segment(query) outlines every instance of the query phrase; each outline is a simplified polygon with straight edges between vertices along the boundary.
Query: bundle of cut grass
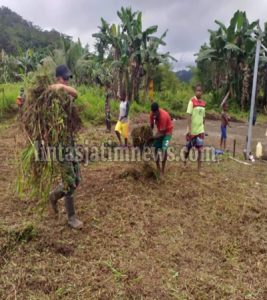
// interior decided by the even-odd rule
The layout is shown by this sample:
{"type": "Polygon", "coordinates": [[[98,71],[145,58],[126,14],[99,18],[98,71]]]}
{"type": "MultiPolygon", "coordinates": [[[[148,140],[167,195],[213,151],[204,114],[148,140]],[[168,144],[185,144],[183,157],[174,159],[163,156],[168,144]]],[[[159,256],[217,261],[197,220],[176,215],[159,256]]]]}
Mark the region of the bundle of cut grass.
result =
{"type": "Polygon", "coordinates": [[[131,134],[133,146],[136,147],[138,147],[142,149],[146,146],[149,146],[151,143],[151,138],[153,137],[153,133],[151,127],[148,125],[141,125],[143,126],[139,126],[133,129],[131,134]]]}
{"type": "Polygon", "coordinates": [[[54,145],[57,143],[67,144],[70,139],[74,137],[75,133],[81,128],[81,121],[77,112],[77,108],[74,104],[73,100],[67,93],[62,90],[53,90],[49,88],[50,84],[50,79],[46,76],[38,76],[34,85],[29,91],[24,106],[23,113],[21,119],[27,134],[31,140],[44,141],[45,145],[54,145]]]}
{"type": "Polygon", "coordinates": [[[59,146],[64,147],[73,146],[75,135],[81,126],[81,121],[79,117],[77,109],[72,98],[62,90],[54,90],[50,88],[51,80],[46,76],[37,76],[34,85],[29,89],[23,109],[21,117],[21,121],[29,142],[23,151],[20,160],[19,177],[17,189],[20,194],[26,193],[31,198],[38,199],[38,203],[44,203],[47,199],[54,179],[60,175],[60,169],[58,161],[51,156],[51,149],[53,149],[52,155],[59,146]]]}

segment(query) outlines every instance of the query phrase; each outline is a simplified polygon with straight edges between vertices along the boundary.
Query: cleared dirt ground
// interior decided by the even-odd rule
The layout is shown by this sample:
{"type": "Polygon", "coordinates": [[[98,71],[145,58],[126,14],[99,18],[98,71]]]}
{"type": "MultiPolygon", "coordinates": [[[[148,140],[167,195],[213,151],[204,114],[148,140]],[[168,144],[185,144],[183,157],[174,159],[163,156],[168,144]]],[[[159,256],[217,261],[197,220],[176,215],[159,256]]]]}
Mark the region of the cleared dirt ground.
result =
{"type": "MultiPolygon", "coordinates": [[[[141,163],[92,163],[82,169],[82,183],[76,193],[76,205],[78,214],[85,224],[83,230],[77,232],[67,228],[63,204],[59,219],[55,219],[48,207],[42,219],[36,218],[33,202],[18,199],[14,191],[14,182],[16,175],[16,166],[14,162],[14,152],[16,141],[22,139],[20,130],[15,122],[9,121],[2,122],[0,130],[0,212],[0,299],[187,299],[246,299],[263,300],[267,298],[267,164],[258,162],[250,166],[239,164],[226,158],[219,163],[204,164],[206,176],[198,177],[195,163],[190,163],[185,171],[179,163],[170,163],[167,167],[167,173],[163,180],[158,180],[146,171],[148,167],[141,163]]],[[[101,141],[109,138],[101,127],[97,132],[93,127],[83,130],[82,137],[101,141]]],[[[208,121],[207,128],[209,135],[206,142],[211,144],[216,143],[220,124],[215,121],[208,121]]],[[[184,133],[185,121],[176,121],[173,143],[184,143],[180,134],[184,133]]],[[[240,143],[240,151],[245,131],[242,124],[236,123],[238,127],[230,129],[230,137],[236,137],[240,143]]],[[[254,129],[259,138],[266,139],[264,125],[254,129]]]]}

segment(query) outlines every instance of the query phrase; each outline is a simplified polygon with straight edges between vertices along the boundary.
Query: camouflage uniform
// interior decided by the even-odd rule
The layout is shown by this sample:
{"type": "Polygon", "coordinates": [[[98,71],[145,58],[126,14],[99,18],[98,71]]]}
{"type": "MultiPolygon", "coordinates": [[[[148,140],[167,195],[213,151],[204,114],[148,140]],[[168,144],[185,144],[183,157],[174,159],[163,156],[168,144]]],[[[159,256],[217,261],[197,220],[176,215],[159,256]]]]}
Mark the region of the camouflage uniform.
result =
{"type": "MultiPolygon", "coordinates": [[[[66,210],[69,218],[75,215],[74,202],[73,195],[81,180],[80,175],[80,168],[79,163],[76,159],[76,156],[74,142],[70,142],[72,150],[70,154],[65,155],[65,150],[63,154],[64,156],[64,161],[59,163],[60,170],[62,183],[50,194],[50,199],[52,203],[53,209],[57,212],[56,206],[57,202],[60,198],[64,197],[66,210]]],[[[70,147],[67,146],[65,149],[70,147]]]]}
{"type": "Polygon", "coordinates": [[[72,195],[79,184],[81,179],[80,178],[80,167],[78,162],[62,162],[64,163],[60,163],[60,167],[61,175],[62,179],[63,191],[66,195],[72,195]]]}
{"type": "MultiPolygon", "coordinates": [[[[68,222],[71,227],[78,229],[82,227],[82,222],[77,219],[75,214],[74,201],[74,193],[76,189],[80,182],[80,170],[76,155],[74,139],[74,134],[79,128],[79,123],[78,112],[72,107],[72,103],[70,103],[70,107],[64,108],[67,114],[66,123],[66,128],[69,135],[68,137],[63,137],[64,141],[59,140],[58,142],[64,144],[63,151],[63,162],[59,161],[58,163],[60,168],[62,182],[54,191],[50,193],[50,200],[52,207],[57,214],[58,211],[57,202],[60,198],[64,197],[65,206],[68,217],[68,222]]],[[[69,69],[65,65],[57,66],[56,73],[56,77],[61,80],[68,81],[71,76],[69,69]]],[[[70,98],[72,95],[70,92],[70,98]]]]}

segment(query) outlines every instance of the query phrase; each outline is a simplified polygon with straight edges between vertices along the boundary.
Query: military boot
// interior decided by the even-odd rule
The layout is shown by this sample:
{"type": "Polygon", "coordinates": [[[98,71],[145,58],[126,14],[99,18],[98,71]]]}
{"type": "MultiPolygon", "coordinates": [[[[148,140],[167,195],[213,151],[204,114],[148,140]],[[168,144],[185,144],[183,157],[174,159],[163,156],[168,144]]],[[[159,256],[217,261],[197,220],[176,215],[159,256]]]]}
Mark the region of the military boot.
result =
{"type": "Polygon", "coordinates": [[[74,229],[81,229],[83,226],[83,222],[78,219],[77,218],[75,214],[74,203],[74,199],[73,195],[68,195],[64,197],[65,202],[65,206],[68,217],[68,222],[69,226],[73,228],[74,229]]]}

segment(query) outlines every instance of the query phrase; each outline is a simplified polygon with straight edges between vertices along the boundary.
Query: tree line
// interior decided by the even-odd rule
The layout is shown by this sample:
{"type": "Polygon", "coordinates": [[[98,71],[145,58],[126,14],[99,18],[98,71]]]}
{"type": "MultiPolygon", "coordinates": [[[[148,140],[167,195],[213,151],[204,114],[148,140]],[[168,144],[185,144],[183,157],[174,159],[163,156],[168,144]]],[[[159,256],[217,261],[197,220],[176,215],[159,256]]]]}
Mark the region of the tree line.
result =
{"type": "MultiPolygon", "coordinates": [[[[163,53],[159,50],[166,45],[167,30],[159,37],[157,33],[158,26],[151,26],[147,28],[143,28],[141,12],[136,12],[129,8],[122,7],[117,13],[119,20],[119,24],[110,24],[102,18],[97,32],[93,34],[96,42],[92,51],[87,44],[84,48],[80,41],[74,42],[71,37],[55,32],[50,32],[51,36],[46,41],[46,47],[41,47],[43,37],[37,38],[33,32],[41,30],[6,8],[0,8],[0,26],[6,26],[11,21],[18,25],[32,30],[31,37],[27,39],[31,46],[25,44],[18,46],[14,42],[11,50],[2,46],[3,31],[0,31],[1,52],[0,57],[0,82],[11,82],[25,79],[28,75],[40,69],[44,69],[52,74],[55,67],[60,64],[67,64],[73,73],[76,84],[99,85],[112,91],[114,97],[118,97],[122,92],[126,92],[129,100],[140,100],[140,90],[144,91],[144,98],[148,98],[148,88],[153,81],[155,90],[171,90],[175,92],[179,87],[179,83],[175,74],[172,70],[172,62],[176,60],[168,53],[163,53]]],[[[202,45],[196,59],[196,68],[192,68],[194,76],[193,81],[201,81],[206,91],[212,93],[214,104],[218,105],[223,97],[228,93],[235,106],[239,109],[245,110],[249,108],[253,75],[253,70],[257,35],[260,34],[259,22],[255,21],[250,23],[245,12],[237,11],[232,18],[228,26],[218,21],[214,21],[219,27],[215,30],[209,30],[210,35],[209,42],[202,45]]],[[[258,109],[267,105],[267,57],[263,50],[260,57],[259,79],[257,89],[258,109]]],[[[263,44],[267,45],[267,22],[263,32],[263,44]]],[[[13,36],[23,36],[18,33],[13,36]]]]}

